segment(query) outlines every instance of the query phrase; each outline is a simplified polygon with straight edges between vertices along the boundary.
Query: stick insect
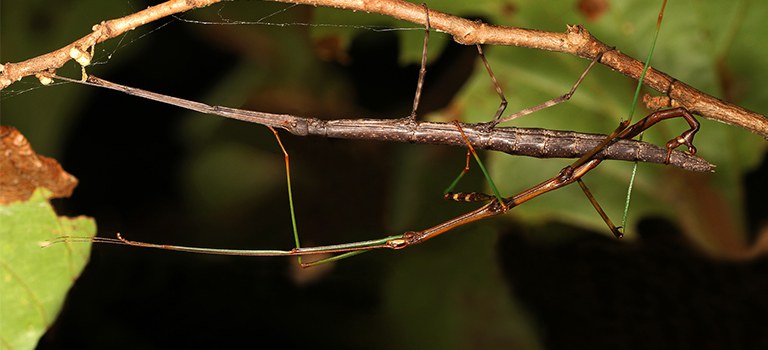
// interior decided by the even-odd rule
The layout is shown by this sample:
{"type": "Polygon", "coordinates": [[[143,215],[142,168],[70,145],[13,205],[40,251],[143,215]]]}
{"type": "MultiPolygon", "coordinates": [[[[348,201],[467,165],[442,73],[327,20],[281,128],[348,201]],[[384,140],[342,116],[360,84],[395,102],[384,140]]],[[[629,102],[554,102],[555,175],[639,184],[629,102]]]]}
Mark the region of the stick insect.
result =
{"type": "MultiPolygon", "coordinates": [[[[82,83],[108,88],[206,113],[263,124],[273,132],[284,155],[290,209],[296,247],[289,250],[246,250],[201,248],[140,242],[128,240],[118,233],[116,238],[97,237],[93,238],[61,237],[49,243],[87,241],[208,254],[246,256],[297,256],[302,267],[338,260],[376,249],[402,249],[428,240],[466,224],[502,214],[521,204],[546,193],[578,181],[590,201],[616,237],[622,237],[621,229],[613,224],[582,181],[582,177],[601,163],[605,157],[605,151],[619,142],[633,138],[660,121],[667,119],[681,117],[687,121],[691,128],[667,143],[665,152],[661,152],[659,162],[669,164],[676,158],[683,157],[682,152],[672,152],[675,147],[686,145],[690,156],[697,153],[692,141],[700,125],[685,108],[676,108],[652,113],[633,125],[629,119],[622,121],[611,134],[594,138],[576,161],[562,169],[558,174],[536,185],[513,196],[505,197],[500,194],[484,167],[465,129],[491,134],[499,129],[497,124],[521,117],[566,101],[570,98],[591,69],[600,60],[601,55],[597,56],[581,75],[568,93],[507,116],[503,116],[507,103],[505,96],[484,54],[481,45],[476,45],[477,49],[501,102],[492,120],[482,125],[471,125],[454,122],[451,126],[460,137],[456,139],[468,148],[466,167],[446,191],[445,198],[466,201],[484,201],[488,203],[472,211],[420,231],[412,231],[372,240],[314,247],[302,247],[299,239],[293,205],[289,156],[275,128],[282,128],[301,135],[306,135],[319,128],[325,131],[326,136],[345,136],[344,132],[353,135],[349,128],[291,116],[254,112],[204,104],[116,84],[92,76],[82,83]],[[474,157],[493,190],[493,195],[474,193],[451,193],[452,189],[469,168],[470,155],[474,157]],[[302,255],[330,254],[338,255],[308,263],[302,262],[302,255]]],[[[417,134],[418,126],[435,123],[418,122],[416,118],[426,70],[426,58],[430,28],[429,19],[429,10],[424,6],[426,22],[420,70],[410,115],[389,125],[405,125],[412,137],[417,134]]],[[[79,82],[68,78],[55,77],[64,80],[79,82]]],[[[354,121],[366,124],[366,119],[354,121]]]]}

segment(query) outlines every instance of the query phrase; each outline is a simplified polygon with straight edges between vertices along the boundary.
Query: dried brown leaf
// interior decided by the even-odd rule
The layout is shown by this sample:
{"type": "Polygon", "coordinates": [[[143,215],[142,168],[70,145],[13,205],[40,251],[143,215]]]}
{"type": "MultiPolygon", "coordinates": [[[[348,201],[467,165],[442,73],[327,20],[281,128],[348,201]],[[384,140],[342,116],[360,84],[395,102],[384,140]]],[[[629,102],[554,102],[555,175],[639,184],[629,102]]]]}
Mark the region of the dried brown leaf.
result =
{"type": "Polygon", "coordinates": [[[14,127],[0,125],[0,204],[6,204],[16,201],[23,201],[28,199],[36,188],[44,187],[53,192],[52,197],[57,198],[70,196],[78,181],[75,177],[63,170],[61,166],[56,160],[36,154],[27,139],[14,127]]]}

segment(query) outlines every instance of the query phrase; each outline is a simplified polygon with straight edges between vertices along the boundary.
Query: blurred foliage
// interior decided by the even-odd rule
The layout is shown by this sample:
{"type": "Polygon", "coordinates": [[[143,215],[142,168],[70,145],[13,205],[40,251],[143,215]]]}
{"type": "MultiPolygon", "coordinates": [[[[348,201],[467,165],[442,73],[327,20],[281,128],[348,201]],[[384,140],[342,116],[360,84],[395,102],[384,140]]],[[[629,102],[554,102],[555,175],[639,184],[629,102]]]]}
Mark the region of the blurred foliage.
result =
{"type": "MultiPolygon", "coordinates": [[[[283,345],[400,348],[540,348],[542,332],[513,294],[497,267],[496,232],[521,220],[535,225],[551,219],[610,234],[577,187],[554,192],[517,208],[503,219],[475,224],[406,251],[369,253],[337,264],[328,276],[309,286],[291,285],[287,260],[205,257],[99,246],[89,279],[82,280],[50,341],[97,348],[233,345],[242,340],[281,341],[283,345]]],[[[40,89],[35,79],[25,79],[2,92],[2,122],[20,128],[40,153],[59,158],[82,182],[65,208],[95,217],[105,236],[119,230],[131,239],[192,245],[255,248],[291,247],[290,227],[281,153],[270,132],[262,127],[188,112],[127,96],[69,84],[40,89]]],[[[424,33],[420,27],[373,14],[258,1],[236,1],[184,14],[183,19],[214,22],[209,25],[170,19],[138,29],[100,46],[90,73],[128,85],[212,104],[325,118],[406,116],[410,110],[424,33]],[[409,28],[393,32],[373,30],[381,27],[409,28]]],[[[464,164],[463,149],[291,137],[282,135],[291,157],[298,225],[305,245],[368,239],[430,226],[469,210],[473,205],[439,201],[440,193],[464,164]]],[[[765,62],[757,44],[768,29],[761,23],[766,4],[754,1],[710,2],[683,0],[669,3],[652,65],[702,90],[757,111],[768,111],[765,62]]],[[[701,156],[718,165],[715,175],[686,174],[659,166],[640,165],[630,216],[629,237],[638,219],[658,213],[677,222],[699,246],[715,254],[733,253],[746,246],[742,177],[763,155],[765,141],[740,129],[705,121],[696,141],[701,156]],[[712,227],[705,219],[727,223],[712,227]]],[[[575,1],[518,1],[443,1],[427,4],[432,9],[502,24],[563,32],[566,24],[582,23],[599,39],[634,57],[646,57],[660,3],[611,1],[606,11],[588,21],[575,1]]],[[[41,1],[1,2],[2,61],[17,61],[57,48],[85,34],[93,23],[131,13],[148,5],[142,2],[79,0],[62,12],[41,1]]],[[[498,107],[498,98],[473,48],[456,48],[446,35],[432,31],[421,119],[487,121],[498,107]],[[454,83],[460,91],[452,100],[445,77],[465,69],[474,71],[467,82],[454,83]],[[472,58],[438,69],[447,51],[461,49],[472,58]],[[427,102],[450,98],[448,106],[427,102]]],[[[486,55],[510,102],[509,113],[565,93],[589,62],[566,55],[511,47],[487,47],[486,55]]],[[[608,133],[628,111],[636,82],[597,66],[569,102],[526,117],[510,125],[608,133]]],[[[501,192],[508,195],[552,176],[571,161],[530,159],[488,153],[485,157],[501,192]]],[[[631,164],[605,163],[585,179],[611,217],[620,219],[631,164]]],[[[661,145],[684,128],[684,123],[671,121],[653,128],[645,139],[661,145]]],[[[475,166],[458,190],[477,191],[484,183],[475,166]]],[[[550,231],[542,238],[567,242],[569,235],[550,231]]],[[[59,73],[79,76],[79,68],[70,63],[59,73]]],[[[637,107],[635,121],[648,112],[637,107]]]]}

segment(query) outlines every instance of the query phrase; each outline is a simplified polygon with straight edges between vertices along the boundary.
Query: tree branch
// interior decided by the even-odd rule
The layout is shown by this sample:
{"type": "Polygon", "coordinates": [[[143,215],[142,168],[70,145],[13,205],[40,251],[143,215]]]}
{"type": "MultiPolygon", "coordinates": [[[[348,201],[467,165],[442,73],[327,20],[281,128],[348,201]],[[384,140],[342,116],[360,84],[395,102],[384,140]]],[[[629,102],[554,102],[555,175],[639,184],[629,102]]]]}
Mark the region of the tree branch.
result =
{"type": "Polygon", "coordinates": [[[91,33],[57,50],[17,63],[7,63],[0,66],[0,91],[24,77],[42,73],[48,71],[54,71],[62,66],[71,59],[76,59],[82,55],[88,55],[88,49],[99,43],[121,35],[126,32],[143,25],[174,14],[184,12],[196,8],[205,7],[222,0],[170,0],[127,16],[102,22],[93,26],[91,33]]]}
{"type": "MultiPolygon", "coordinates": [[[[612,48],[596,39],[580,25],[569,26],[565,34],[505,26],[498,26],[469,20],[430,9],[430,24],[433,29],[451,34],[456,42],[463,44],[483,44],[516,46],[567,53],[591,60],[603,53],[600,63],[633,79],[639,79],[643,68],[643,63],[612,48]]],[[[8,63],[0,67],[0,90],[25,77],[57,69],[74,56],[84,53],[94,45],[122,34],[139,26],[167,16],[216,3],[221,0],[170,0],[163,3],[124,17],[103,22],[94,26],[90,34],[58,50],[18,63],[8,63]]],[[[714,120],[741,127],[768,139],[768,120],[765,116],[721,100],[698,90],[662,72],[651,68],[647,72],[643,84],[670,97],[675,105],[685,107],[693,113],[714,120]]],[[[419,24],[425,25],[425,15],[422,6],[400,0],[276,0],[283,2],[324,6],[378,13],[419,24]]]]}

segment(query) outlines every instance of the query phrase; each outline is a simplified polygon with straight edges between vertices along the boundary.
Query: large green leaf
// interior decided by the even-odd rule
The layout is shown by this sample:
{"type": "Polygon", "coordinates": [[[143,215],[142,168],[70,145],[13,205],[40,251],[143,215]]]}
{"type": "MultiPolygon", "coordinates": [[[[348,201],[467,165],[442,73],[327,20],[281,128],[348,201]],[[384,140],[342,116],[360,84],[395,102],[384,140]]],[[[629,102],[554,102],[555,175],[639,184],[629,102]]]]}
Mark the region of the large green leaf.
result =
{"type": "Polygon", "coordinates": [[[90,253],[90,244],[79,243],[73,244],[56,244],[44,249],[39,245],[43,242],[65,235],[92,237],[96,230],[94,220],[84,217],[72,218],[58,217],[48,201],[49,191],[39,188],[29,200],[0,206],[0,324],[0,344],[2,348],[15,349],[33,349],[42,335],[56,318],[68,291],[83,269],[90,253]]]}

